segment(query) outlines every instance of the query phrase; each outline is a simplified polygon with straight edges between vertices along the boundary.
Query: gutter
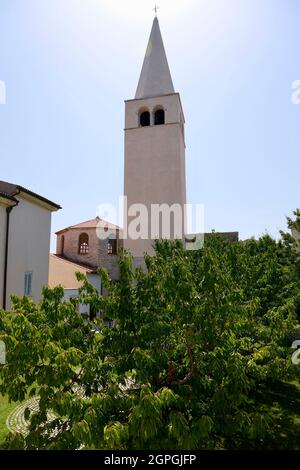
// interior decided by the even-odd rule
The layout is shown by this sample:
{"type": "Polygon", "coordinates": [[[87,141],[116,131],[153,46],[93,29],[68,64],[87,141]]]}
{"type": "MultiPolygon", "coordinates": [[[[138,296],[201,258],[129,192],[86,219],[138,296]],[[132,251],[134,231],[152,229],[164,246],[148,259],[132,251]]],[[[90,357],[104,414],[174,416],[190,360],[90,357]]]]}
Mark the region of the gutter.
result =
{"type": "Polygon", "coordinates": [[[8,261],[8,255],[9,237],[10,217],[10,215],[14,207],[18,206],[18,201],[16,201],[15,205],[6,208],[6,229],[5,250],[5,255],[4,270],[3,291],[3,297],[2,306],[4,310],[6,310],[6,306],[7,286],[7,281],[8,261]]]}

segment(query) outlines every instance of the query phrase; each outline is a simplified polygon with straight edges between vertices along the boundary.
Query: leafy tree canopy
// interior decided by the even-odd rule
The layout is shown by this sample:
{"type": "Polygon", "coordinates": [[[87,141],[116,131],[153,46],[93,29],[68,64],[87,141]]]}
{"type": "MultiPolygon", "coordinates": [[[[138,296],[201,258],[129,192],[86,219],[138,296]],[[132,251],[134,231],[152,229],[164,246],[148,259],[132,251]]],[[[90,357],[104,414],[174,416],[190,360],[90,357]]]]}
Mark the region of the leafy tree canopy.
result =
{"type": "MultiPolygon", "coordinates": [[[[259,239],[229,244],[217,234],[212,234],[206,241],[203,249],[193,252],[184,250],[179,242],[157,242],[155,257],[145,257],[147,271],[133,270],[131,259],[125,252],[119,255],[120,281],[114,284],[103,269],[99,271],[108,295],[101,298],[84,276],[77,274],[84,284],[77,302],[89,303],[104,316],[115,321],[114,328],[109,328],[99,319],[93,324],[78,314],[75,301],[62,303],[63,288],[44,289],[42,303],[36,304],[26,297],[13,299],[13,312],[0,312],[0,337],[7,346],[7,362],[0,371],[0,391],[14,401],[21,400],[28,396],[39,396],[39,411],[32,415],[28,409],[25,416],[31,420],[27,436],[9,435],[5,446],[9,448],[46,449],[76,449],[84,447],[102,449],[198,449],[237,448],[262,444],[270,432],[275,432],[272,414],[264,401],[264,394],[275,382],[293,379],[300,370],[291,363],[291,343],[297,330],[300,307],[300,262],[299,251],[293,239],[285,233],[278,242],[266,235],[259,239]],[[49,411],[57,417],[49,421],[49,411]]],[[[296,224],[299,220],[299,210],[296,214],[296,224]]]]}

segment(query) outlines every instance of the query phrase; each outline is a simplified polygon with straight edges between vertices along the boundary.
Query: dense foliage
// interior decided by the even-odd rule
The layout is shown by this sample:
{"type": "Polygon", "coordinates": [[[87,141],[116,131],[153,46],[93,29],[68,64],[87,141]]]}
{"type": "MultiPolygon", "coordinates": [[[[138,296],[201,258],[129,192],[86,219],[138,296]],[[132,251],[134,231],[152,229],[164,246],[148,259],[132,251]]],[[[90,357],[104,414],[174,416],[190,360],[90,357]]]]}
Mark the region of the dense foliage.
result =
{"type": "MultiPolygon", "coordinates": [[[[22,400],[28,396],[40,396],[39,412],[31,415],[28,409],[25,416],[31,420],[28,436],[10,435],[5,445],[10,448],[47,449],[95,448],[102,449],[209,449],[263,446],[270,433],[280,435],[281,431],[264,399],[267,392],[276,382],[295,378],[300,369],[291,363],[291,345],[297,329],[300,306],[300,260],[295,241],[288,235],[282,233],[281,241],[276,241],[267,235],[240,243],[228,243],[215,233],[208,237],[202,250],[187,252],[177,243],[158,242],[156,246],[156,257],[146,257],[147,271],[133,270],[130,256],[120,253],[120,282],[114,284],[103,270],[100,274],[108,293],[107,297],[101,297],[82,275],[77,275],[85,282],[78,301],[90,303],[106,317],[115,320],[114,328],[107,328],[99,318],[94,325],[78,315],[74,301],[62,303],[63,288],[44,289],[42,303],[37,305],[27,298],[14,299],[13,313],[0,312],[0,329],[7,348],[7,364],[1,368],[1,392],[7,394],[11,400],[22,400]],[[56,414],[57,419],[49,421],[46,414],[50,410],[56,414]]],[[[299,210],[295,215],[299,224],[299,210]]]]}

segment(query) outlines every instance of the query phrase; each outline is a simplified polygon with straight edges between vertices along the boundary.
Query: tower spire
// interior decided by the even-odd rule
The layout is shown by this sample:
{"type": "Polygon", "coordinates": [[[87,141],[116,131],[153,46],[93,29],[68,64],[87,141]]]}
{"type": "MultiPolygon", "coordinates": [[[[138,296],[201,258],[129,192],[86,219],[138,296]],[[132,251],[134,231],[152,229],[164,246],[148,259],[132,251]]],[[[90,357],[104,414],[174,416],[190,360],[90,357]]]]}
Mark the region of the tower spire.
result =
{"type": "MultiPolygon", "coordinates": [[[[175,92],[169,67],[161,34],[158,18],[155,16],[148,44],[136,93],[135,98],[136,99],[146,98],[174,93],[175,92]]],[[[157,5],[155,8],[157,16],[157,5]]]]}

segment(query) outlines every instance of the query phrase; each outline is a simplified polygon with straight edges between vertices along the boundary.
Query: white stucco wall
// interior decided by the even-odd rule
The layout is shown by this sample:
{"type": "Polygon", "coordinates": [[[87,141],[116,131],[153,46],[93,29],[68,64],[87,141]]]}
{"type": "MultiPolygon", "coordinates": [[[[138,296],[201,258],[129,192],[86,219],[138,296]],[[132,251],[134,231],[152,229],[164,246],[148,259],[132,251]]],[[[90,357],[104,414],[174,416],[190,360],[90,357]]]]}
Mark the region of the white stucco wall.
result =
{"type": "Polygon", "coordinates": [[[300,232],[296,231],[298,230],[293,229],[292,230],[291,229],[292,235],[295,239],[300,241],[300,232]]]}
{"type": "MultiPolygon", "coordinates": [[[[78,297],[78,289],[65,289],[64,291],[64,295],[63,302],[69,301],[78,297]]],[[[78,313],[82,314],[86,314],[89,315],[90,307],[89,305],[79,304],[78,307],[78,313]]]]}
{"type": "MultiPolygon", "coordinates": [[[[184,125],[184,118],[179,94],[166,95],[153,98],[127,101],[125,105],[125,160],[124,183],[124,193],[127,198],[128,208],[137,203],[145,205],[150,216],[152,204],[168,204],[171,208],[172,204],[178,204],[183,211],[186,199],[185,154],[184,125]],[[139,115],[141,111],[148,110],[152,116],[156,107],[162,107],[165,111],[165,125],[151,125],[147,127],[139,127],[139,115]]],[[[149,239],[141,239],[135,240],[125,237],[124,247],[129,250],[134,257],[141,258],[145,251],[152,256],[153,252],[151,236],[151,222],[149,216],[148,227],[149,239]]],[[[136,218],[124,213],[124,219],[128,225],[136,218]]],[[[183,217],[180,226],[183,239],[184,229],[183,217]]]]}
{"type": "Polygon", "coordinates": [[[99,274],[89,273],[88,272],[87,276],[89,283],[95,288],[96,288],[100,296],[101,292],[101,278],[99,274]]]}
{"type": "Polygon", "coordinates": [[[41,298],[42,287],[48,285],[49,254],[51,222],[51,212],[47,209],[34,202],[18,195],[19,205],[12,210],[10,218],[10,228],[8,258],[7,289],[7,309],[10,309],[10,295],[13,294],[20,296],[24,296],[24,280],[25,272],[32,272],[32,297],[34,301],[39,301],[41,298]]]}
{"type": "MultiPolygon", "coordinates": [[[[97,274],[89,274],[88,272],[87,276],[88,280],[93,287],[95,287],[100,295],[101,293],[101,279],[99,275],[97,274]]],[[[78,289],[64,289],[64,296],[63,301],[68,301],[73,298],[77,298],[79,291],[78,289]]],[[[78,312],[81,314],[88,314],[89,316],[90,310],[90,305],[88,304],[79,304],[78,307],[78,312]]]]}

